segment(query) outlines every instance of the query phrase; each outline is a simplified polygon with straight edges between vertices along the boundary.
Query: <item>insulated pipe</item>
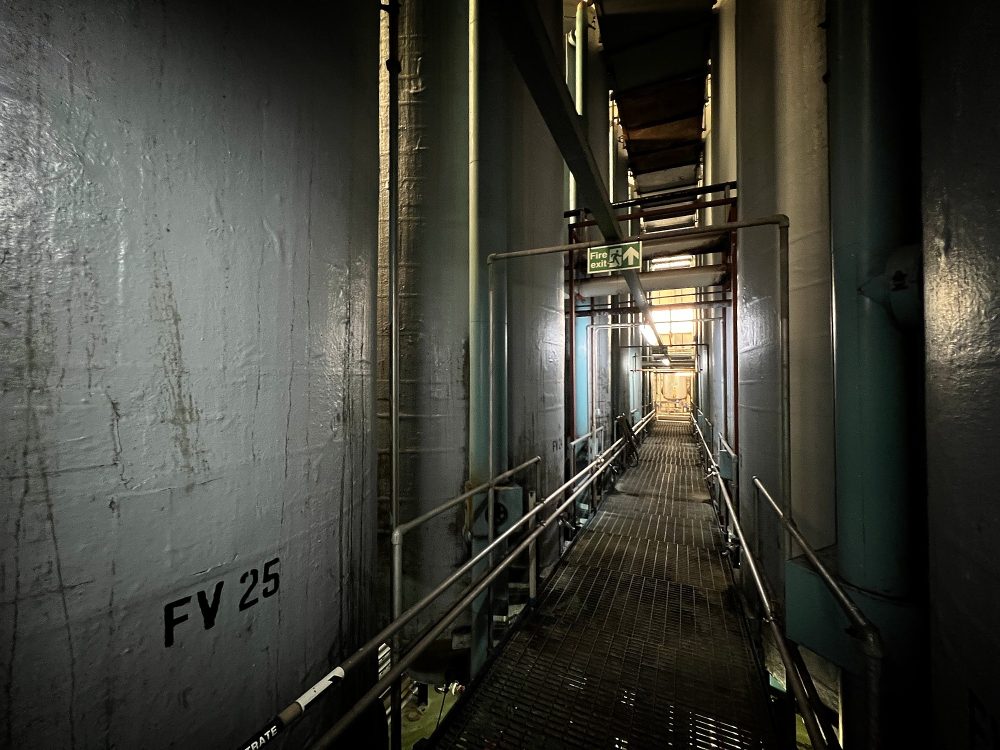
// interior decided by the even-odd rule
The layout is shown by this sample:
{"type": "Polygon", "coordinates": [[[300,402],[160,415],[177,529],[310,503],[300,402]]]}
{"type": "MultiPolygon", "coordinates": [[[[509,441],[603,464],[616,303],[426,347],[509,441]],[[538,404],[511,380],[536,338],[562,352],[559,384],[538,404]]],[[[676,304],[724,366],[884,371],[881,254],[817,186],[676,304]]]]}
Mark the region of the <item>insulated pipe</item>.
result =
{"type": "MultiPolygon", "coordinates": [[[[639,278],[646,292],[720,285],[729,269],[724,265],[705,266],[640,273],[639,278]]],[[[621,275],[613,275],[606,277],[599,277],[580,282],[576,286],[577,295],[584,298],[624,294],[630,291],[626,281],[621,275]]],[[[650,313],[655,308],[649,306],[650,313]]]]}

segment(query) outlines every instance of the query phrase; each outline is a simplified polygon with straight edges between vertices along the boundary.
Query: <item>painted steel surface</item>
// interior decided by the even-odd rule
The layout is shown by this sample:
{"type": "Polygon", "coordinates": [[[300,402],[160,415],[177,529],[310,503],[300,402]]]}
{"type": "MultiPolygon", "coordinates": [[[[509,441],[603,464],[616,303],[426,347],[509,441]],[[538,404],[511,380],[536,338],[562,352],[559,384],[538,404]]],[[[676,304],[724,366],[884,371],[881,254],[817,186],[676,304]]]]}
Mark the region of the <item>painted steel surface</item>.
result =
{"type": "Polygon", "coordinates": [[[935,732],[933,744],[943,749],[1000,744],[1000,688],[995,673],[1000,660],[1000,596],[1000,564],[995,549],[1000,530],[997,487],[1000,483],[1000,464],[997,460],[997,427],[1000,411],[1000,221],[992,195],[1000,168],[1000,156],[993,126],[1000,111],[996,32],[1000,25],[1000,7],[962,0],[943,9],[924,8],[922,16],[929,53],[923,57],[922,119],[923,213],[926,326],[926,414],[932,685],[935,732]]]}
{"type": "MultiPolygon", "coordinates": [[[[245,724],[291,698],[359,643],[371,626],[374,520],[373,370],[377,153],[376,148],[377,7],[361,2],[339,3],[336,15],[311,6],[283,15],[257,5],[18,1],[0,9],[0,142],[4,151],[0,176],[2,379],[3,538],[0,547],[0,745],[8,747],[218,747],[234,744],[253,728],[245,724]],[[349,25],[353,32],[331,45],[332,25],[349,25]]],[[[302,745],[312,722],[304,722],[285,747],[302,745]]]]}
{"type": "MultiPolygon", "coordinates": [[[[833,489],[833,425],[829,230],[827,203],[826,104],[822,77],[825,70],[825,39],[820,26],[822,3],[779,0],[754,0],[736,5],[736,94],[739,105],[736,122],[740,137],[739,169],[741,218],[779,211],[789,216],[789,355],[792,512],[806,535],[819,547],[835,542],[836,536],[833,489]]],[[[774,487],[779,487],[780,331],[775,311],[778,291],[775,285],[774,235],[766,229],[740,232],[737,288],[739,359],[739,449],[741,456],[741,498],[752,493],[749,477],[756,473],[774,487]]],[[[763,515],[758,523],[748,516],[743,521],[750,537],[761,536],[761,562],[780,597],[783,572],[781,529],[775,519],[763,515]]]]}

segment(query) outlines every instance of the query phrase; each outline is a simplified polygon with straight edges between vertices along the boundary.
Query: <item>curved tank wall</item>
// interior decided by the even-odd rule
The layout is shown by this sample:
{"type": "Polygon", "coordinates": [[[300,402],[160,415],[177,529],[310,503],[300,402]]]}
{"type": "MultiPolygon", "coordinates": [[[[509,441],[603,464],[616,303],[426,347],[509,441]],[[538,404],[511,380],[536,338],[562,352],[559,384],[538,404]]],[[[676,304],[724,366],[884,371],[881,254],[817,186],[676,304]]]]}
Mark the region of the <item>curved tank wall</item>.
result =
{"type": "Polygon", "coordinates": [[[993,124],[1000,113],[999,55],[994,38],[1000,26],[1000,6],[961,0],[936,13],[931,7],[922,9],[922,117],[923,213],[926,322],[926,424],[929,521],[930,614],[934,745],[941,748],[996,747],[1000,742],[1000,689],[995,672],[1000,660],[1000,596],[1000,565],[995,550],[1000,528],[997,488],[1000,476],[996,445],[1000,400],[1000,222],[992,196],[1000,168],[1000,157],[993,124]]]}
{"type": "MultiPolygon", "coordinates": [[[[508,261],[508,385],[509,459],[512,466],[537,454],[543,458],[542,483],[547,492],[561,484],[565,458],[565,356],[564,257],[560,254],[508,261]]],[[[510,110],[510,147],[509,242],[512,249],[558,245],[566,241],[563,216],[563,160],[519,74],[508,61],[510,83],[506,100],[510,110]]],[[[539,0],[539,9],[552,34],[554,48],[561,46],[559,5],[548,0],[539,0]]],[[[541,562],[542,568],[558,560],[558,532],[544,535],[541,562]]]]}
{"type": "MultiPolygon", "coordinates": [[[[377,3],[338,3],[335,14],[314,3],[279,13],[258,4],[12,1],[0,9],[0,245],[0,317],[3,542],[0,546],[0,745],[8,747],[232,747],[359,643],[371,626],[374,550],[373,329],[377,179],[377,3]],[[332,40],[334,26],[353,30],[332,40]]],[[[316,726],[307,720],[289,733],[285,747],[301,746],[316,726]]]]}
{"type": "MultiPolygon", "coordinates": [[[[833,455],[834,451],[830,296],[831,284],[825,89],[826,43],[822,27],[822,3],[779,0],[754,0],[736,4],[737,118],[740,219],[782,213],[789,215],[789,338],[791,510],[798,525],[816,547],[835,542],[833,455]]],[[[738,292],[740,492],[744,499],[752,495],[751,477],[757,475],[777,493],[781,484],[780,332],[776,316],[778,293],[775,282],[777,231],[772,227],[741,230],[738,292]]],[[[752,535],[758,536],[763,564],[778,597],[782,596],[783,566],[782,533],[775,515],[768,513],[755,520],[751,503],[741,509],[752,535]]]]}

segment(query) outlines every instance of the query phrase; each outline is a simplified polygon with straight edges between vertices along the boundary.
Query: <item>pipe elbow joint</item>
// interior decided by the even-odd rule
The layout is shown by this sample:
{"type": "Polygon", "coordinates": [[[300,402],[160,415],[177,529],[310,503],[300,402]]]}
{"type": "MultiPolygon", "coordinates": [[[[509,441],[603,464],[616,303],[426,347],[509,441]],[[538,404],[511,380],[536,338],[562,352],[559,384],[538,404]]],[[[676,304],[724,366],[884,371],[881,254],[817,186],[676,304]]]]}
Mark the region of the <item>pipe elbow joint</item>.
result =
{"type": "Polygon", "coordinates": [[[862,650],[866,657],[876,659],[882,659],[884,656],[884,650],[881,637],[879,632],[873,625],[868,625],[863,629],[862,634],[863,643],[862,650]]]}
{"type": "Polygon", "coordinates": [[[393,546],[397,546],[401,544],[402,540],[402,534],[398,528],[392,531],[391,538],[391,543],[393,546]]]}

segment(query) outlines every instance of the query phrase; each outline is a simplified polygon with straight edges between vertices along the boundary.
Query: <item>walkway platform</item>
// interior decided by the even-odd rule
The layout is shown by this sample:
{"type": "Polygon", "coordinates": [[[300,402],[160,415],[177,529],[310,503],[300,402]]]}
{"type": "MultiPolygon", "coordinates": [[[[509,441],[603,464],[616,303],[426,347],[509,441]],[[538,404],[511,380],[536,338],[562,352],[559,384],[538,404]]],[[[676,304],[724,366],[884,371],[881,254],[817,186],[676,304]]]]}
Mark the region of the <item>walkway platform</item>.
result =
{"type": "Polygon", "coordinates": [[[728,562],[722,557],[723,539],[706,490],[697,447],[688,424],[657,423],[641,448],[641,466],[628,471],[581,535],[540,595],[538,610],[520,627],[470,691],[449,714],[431,744],[440,748],[758,748],[773,746],[766,691],[735,594],[728,562]]]}

